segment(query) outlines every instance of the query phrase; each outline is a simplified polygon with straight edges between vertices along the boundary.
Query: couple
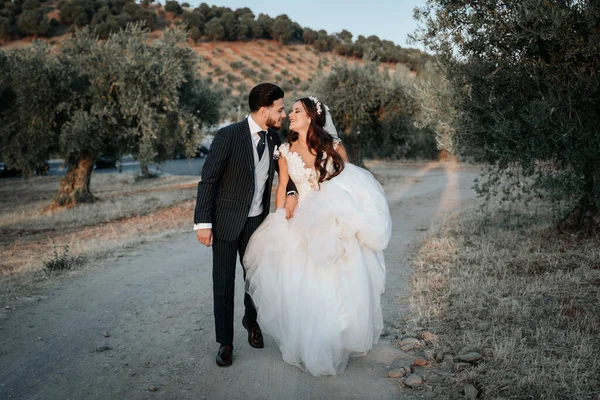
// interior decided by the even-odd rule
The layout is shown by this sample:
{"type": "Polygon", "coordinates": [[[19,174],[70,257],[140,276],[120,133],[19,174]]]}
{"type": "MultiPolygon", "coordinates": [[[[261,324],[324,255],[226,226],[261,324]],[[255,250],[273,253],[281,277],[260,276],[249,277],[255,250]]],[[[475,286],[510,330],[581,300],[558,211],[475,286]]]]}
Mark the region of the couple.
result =
{"type": "Polygon", "coordinates": [[[274,338],[285,361],[313,375],[335,375],[343,371],[350,356],[366,354],[377,341],[383,327],[380,299],[385,283],[385,266],[382,251],[387,245],[391,232],[389,209],[383,190],[370,173],[349,163],[344,148],[335,134],[332,122],[326,125],[329,109],[314,97],[298,99],[291,108],[288,143],[280,144],[277,130],[286,116],[283,102],[284,92],[276,85],[265,83],[252,88],[249,97],[250,115],[244,120],[221,129],[215,136],[205,162],[199,184],[194,219],[197,238],[202,244],[213,247],[213,281],[216,339],[220,346],[216,360],[219,367],[232,365],[235,266],[238,252],[244,269],[246,291],[244,300],[245,314],[241,324],[247,329],[250,346],[264,348],[262,330],[274,338]],[[269,214],[271,189],[275,169],[279,175],[275,213],[269,214]]]}

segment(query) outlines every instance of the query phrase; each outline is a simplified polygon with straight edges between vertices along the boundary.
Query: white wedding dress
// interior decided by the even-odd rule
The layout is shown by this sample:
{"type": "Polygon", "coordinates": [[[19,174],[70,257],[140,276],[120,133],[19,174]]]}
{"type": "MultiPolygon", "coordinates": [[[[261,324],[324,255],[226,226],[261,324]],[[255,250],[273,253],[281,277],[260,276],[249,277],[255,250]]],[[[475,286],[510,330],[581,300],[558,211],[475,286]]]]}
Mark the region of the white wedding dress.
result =
{"type": "MultiPolygon", "coordinates": [[[[366,354],[378,340],[383,327],[380,299],[385,287],[385,266],[382,250],[387,246],[391,233],[391,222],[388,204],[383,189],[368,171],[348,163],[340,175],[318,185],[314,168],[307,167],[299,155],[290,151],[288,143],[280,146],[280,156],[286,158],[290,177],[296,185],[299,193],[299,202],[293,218],[287,221],[283,207],[269,215],[252,236],[245,253],[244,264],[247,270],[246,289],[253,299],[258,312],[258,322],[263,332],[272,336],[280,348],[284,361],[297,366],[313,375],[336,375],[344,370],[350,356],[366,354]]],[[[327,168],[331,174],[333,163],[329,160],[327,168]]]]}

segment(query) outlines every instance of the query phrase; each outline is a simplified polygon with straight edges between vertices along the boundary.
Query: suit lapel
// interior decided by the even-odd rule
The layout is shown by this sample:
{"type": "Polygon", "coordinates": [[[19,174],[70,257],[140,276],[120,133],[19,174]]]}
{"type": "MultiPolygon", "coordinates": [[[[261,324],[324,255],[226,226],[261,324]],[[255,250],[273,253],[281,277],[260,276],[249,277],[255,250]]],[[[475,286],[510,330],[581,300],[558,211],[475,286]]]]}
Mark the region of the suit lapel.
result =
{"type": "Polygon", "coordinates": [[[267,139],[268,149],[268,153],[263,156],[268,156],[270,165],[269,168],[269,175],[272,175],[274,164],[273,157],[274,147],[275,143],[273,137],[273,132],[270,130],[268,130],[266,135],[267,139]]]}
{"type": "Polygon", "coordinates": [[[241,128],[242,137],[241,143],[245,162],[248,166],[251,171],[254,171],[254,144],[252,138],[247,118],[245,120],[241,122],[241,128]]]}

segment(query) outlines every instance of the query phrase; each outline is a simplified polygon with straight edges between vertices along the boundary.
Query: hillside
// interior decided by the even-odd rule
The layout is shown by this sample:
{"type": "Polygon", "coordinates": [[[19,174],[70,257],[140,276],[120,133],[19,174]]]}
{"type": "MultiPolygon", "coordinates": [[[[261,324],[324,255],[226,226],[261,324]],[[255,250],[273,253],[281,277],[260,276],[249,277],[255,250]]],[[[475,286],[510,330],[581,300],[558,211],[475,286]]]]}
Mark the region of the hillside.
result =
{"type": "MultiPolygon", "coordinates": [[[[191,47],[204,59],[200,73],[215,82],[219,82],[233,89],[233,94],[246,91],[244,87],[248,88],[255,83],[261,81],[272,81],[277,83],[288,90],[305,91],[317,70],[326,73],[337,63],[363,63],[362,60],[346,57],[338,56],[332,53],[321,53],[305,45],[283,45],[275,41],[256,40],[249,42],[213,42],[194,44],[190,43],[191,47]]],[[[396,70],[396,64],[386,63],[379,68],[387,68],[392,75],[396,70]]]]}
{"type": "MultiPolygon", "coordinates": [[[[310,82],[317,72],[327,73],[335,63],[361,63],[365,62],[358,56],[352,57],[338,54],[348,52],[348,47],[359,46],[359,41],[376,42],[387,51],[404,50],[390,42],[385,41],[381,42],[375,37],[364,38],[360,37],[353,43],[346,38],[352,34],[345,30],[346,40],[342,34],[329,35],[324,31],[315,32],[307,28],[303,30],[286,16],[280,16],[269,22],[274,26],[283,19],[289,26],[289,30],[297,35],[301,32],[308,37],[312,33],[320,35],[317,40],[326,41],[326,46],[315,41],[310,44],[302,43],[297,38],[288,40],[280,39],[209,40],[211,32],[207,22],[202,38],[193,40],[192,28],[188,42],[201,58],[199,73],[211,83],[214,89],[223,93],[224,101],[222,107],[224,117],[236,118],[237,106],[243,106],[238,99],[241,92],[245,93],[258,82],[269,81],[279,84],[292,97],[304,94],[308,91],[310,82]],[[345,49],[326,50],[329,46],[333,49],[336,43],[345,49]]],[[[194,23],[193,17],[199,17],[203,11],[207,15],[221,16],[222,21],[226,19],[225,14],[233,10],[213,6],[207,10],[204,4],[194,10],[180,7],[178,3],[170,1],[166,6],[130,3],[125,5],[122,12],[135,13],[126,9],[127,5],[137,7],[136,18],[140,15],[151,15],[154,19],[150,25],[151,32],[150,37],[158,39],[169,26],[185,22],[190,26],[194,23]],[[178,7],[176,12],[168,11],[174,7],[178,7]]],[[[60,3],[52,1],[38,4],[45,19],[52,28],[45,35],[26,35],[22,33],[9,39],[0,37],[0,51],[28,46],[36,37],[47,41],[53,46],[58,46],[74,27],[61,20],[60,3]]],[[[396,70],[396,62],[383,62],[379,68],[388,70],[392,75],[396,70]]],[[[418,73],[414,68],[417,58],[411,58],[411,63],[405,67],[414,76],[418,73]]],[[[30,12],[27,4],[38,0],[27,0],[22,7],[22,13],[30,12]]],[[[256,24],[261,23],[265,16],[261,15],[256,19],[252,19],[256,24]]],[[[242,10],[253,17],[249,9],[235,10],[236,15],[242,10]]],[[[94,22],[97,29],[102,32],[101,24],[94,22]]],[[[406,54],[412,54],[413,49],[406,49],[406,54]]],[[[276,36],[274,32],[262,36],[276,36]]],[[[70,2],[80,7],[80,3],[70,2]]],[[[107,24],[114,15],[108,17],[107,24]]],[[[101,9],[93,17],[97,17],[101,9]]]]}
{"type": "MultiPolygon", "coordinates": [[[[286,108],[295,98],[316,94],[336,110],[332,113],[340,131],[346,135],[361,134],[360,143],[353,136],[354,157],[382,157],[386,158],[435,157],[435,133],[430,129],[422,129],[415,124],[421,117],[421,100],[416,99],[412,91],[416,81],[431,79],[431,70],[425,66],[430,56],[415,49],[406,49],[374,36],[356,38],[347,30],[333,34],[301,27],[284,14],[274,18],[261,14],[256,17],[249,8],[235,10],[203,4],[193,9],[181,7],[176,1],[169,1],[163,6],[124,0],[71,0],[43,3],[38,0],[12,0],[8,3],[0,1],[0,50],[27,48],[36,37],[46,41],[55,54],[61,53],[60,48],[78,27],[89,27],[89,40],[129,43],[138,39],[149,42],[147,47],[156,47],[169,29],[179,27],[175,46],[185,43],[197,54],[197,61],[189,58],[190,53],[173,51],[173,47],[166,47],[155,54],[161,61],[161,66],[147,71],[162,83],[156,86],[152,77],[139,83],[140,72],[147,64],[141,45],[126,49],[118,45],[110,50],[116,57],[102,61],[113,66],[112,72],[99,81],[106,82],[122,77],[123,82],[135,82],[139,86],[148,86],[144,93],[156,93],[169,85],[163,78],[180,79],[177,88],[181,88],[191,81],[182,76],[162,74],[180,57],[186,58],[186,77],[195,69],[204,82],[193,83],[201,89],[184,93],[178,101],[189,102],[189,108],[204,119],[180,134],[194,133],[196,129],[212,129],[219,123],[241,119],[247,112],[247,95],[252,87],[261,82],[274,82],[285,90],[286,108]],[[7,36],[6,25],[7,4],[12,7],[13,17],[12,33],[7,36]],[[382,74],[373,74],[371,60],[378,60],[377,67],[382,74]],[[338,65],[339,74],[327,74],[338,65]],[[25,30],[32,31],[37,33],[26,35],[25,30]],[[367,63],[369,68],[357,68],[367,63]]],[[[45,106],[50,119],[56,115],[53,107],[65,97],[60,91],[63,85],[53,86],[52,82],[67,82],[61,75],[67,71],[58,67],[55,80],[48,80],[48,93],[57,94],[56,100],[32,109],[32,116],[45,106]]],[[[31,75],[18,73],[27,62],[27,51],[6,58],[6,76],[12,75],[15,82],[31,79],[31,75]]],[[[160,143],[174,140],[167,151],[161,143],[154,151],[168,157],[182,149],[186,139],[168,134],[160,143]]],[[[95,85],[89,99],[102,99],[112,87],[101,88],[95,85]]],[[[40,67],[46,60],[40,58],[30,66],[37,74],[47,75],[49,70],[40,67]]],[[[122,108],[141,100],[133,94],[130,103],[111,102],[117,113],[124,112],[122,108]]],[[[5,115],[23,115],[24,110],[17,110],[18,104],[7,100],[14,110],[5,115]]],[[[23,85],[22,96],[29,99],[32,85],[23,85]]],[[[93,73],[104,74],[104,67],[92,62],[98,69],[93,73]]],[[[137,106],[128,112],[139,117],[137,106]]],[[[155,118],[160,119],[162,114],[159,109],[155,118]]],[[[186,112],[185,106],[177,111],[186,112]]],[[[73,111],[81,105],[75,103],[73,111]]],[[[132,129],[140,129],[138,123],[132,129]]]]}

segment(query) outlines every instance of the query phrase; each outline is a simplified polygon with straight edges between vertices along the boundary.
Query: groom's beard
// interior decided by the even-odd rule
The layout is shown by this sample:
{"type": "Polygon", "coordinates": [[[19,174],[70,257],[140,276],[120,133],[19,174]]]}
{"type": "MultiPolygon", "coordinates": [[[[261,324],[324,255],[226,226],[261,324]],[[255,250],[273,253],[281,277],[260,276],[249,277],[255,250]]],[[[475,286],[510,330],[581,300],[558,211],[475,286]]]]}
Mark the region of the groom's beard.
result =
{"type": "Polygon", "coordinates": [[[269,128],[272,128],[276,130],[280,130],[282,126],[281,123],[281,119],[277,121],[269,117],[268,118],[266,122],[266,126],[269,128]]]}

